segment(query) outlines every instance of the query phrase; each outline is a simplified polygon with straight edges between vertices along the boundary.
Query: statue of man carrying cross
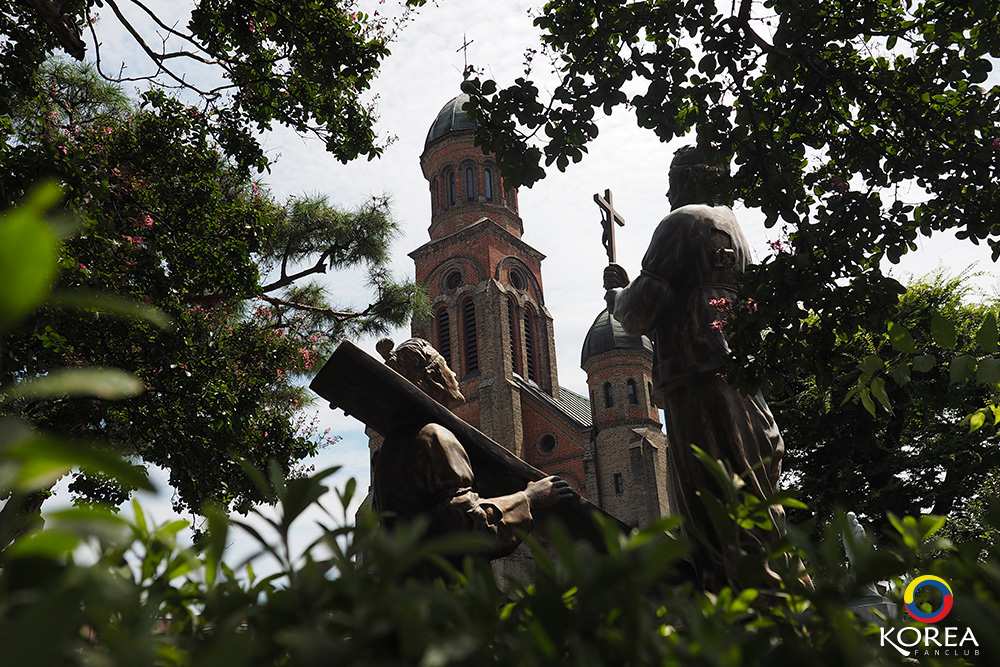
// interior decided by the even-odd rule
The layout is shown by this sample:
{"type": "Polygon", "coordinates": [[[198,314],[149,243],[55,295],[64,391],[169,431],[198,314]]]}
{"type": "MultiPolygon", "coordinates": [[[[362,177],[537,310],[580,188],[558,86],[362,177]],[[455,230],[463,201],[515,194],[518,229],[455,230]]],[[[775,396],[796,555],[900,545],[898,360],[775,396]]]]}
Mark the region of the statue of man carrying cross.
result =
{"type": "MultiPolygon", "coordinates": [[[[710,472],[696,459],[690,446],[697,445],[713,459],[727,461],[746,484],[746,490],[764,500],[776,492],[784,444],[762,393],[745,397],[727,383],[723,370],[730,351],[720,322],[733,312],[737,294],[736,280],[751,259],[748,244],[730,207],[718,205],[728,169],[711,163],[701,152],[691,146],[679,149],[670,167],[668,197],[673,211],[658,224],[642,262],[641,274],[631,283],[625,270],[614,262],[613,239],[608,247],[611,263],[603,272],[608,309],[630,335],[648,335],[653,341],[653,398],[664,411],[669,446],[668,457],[673,487],[672,507],[686,519],[684,530],[701,538],[693,561],[705,588],[716,589],[732,584],[761,585],[762,581],[739,581],[737,565],[739,559],[720,527],[714,527],[700,495],[716,487],[710,472]]],[[[775,541],[779,532],[755,529],[740,536],[744,543],[775,541]]],[[[780,505],[768,510],[772,521],[781,532],[784,521],[780,505]]],[[[605,237],[612,239],[612,215],[605,223],[605,237]]],[[[763,577],[775,579],[770,570],[763,577]]]]}

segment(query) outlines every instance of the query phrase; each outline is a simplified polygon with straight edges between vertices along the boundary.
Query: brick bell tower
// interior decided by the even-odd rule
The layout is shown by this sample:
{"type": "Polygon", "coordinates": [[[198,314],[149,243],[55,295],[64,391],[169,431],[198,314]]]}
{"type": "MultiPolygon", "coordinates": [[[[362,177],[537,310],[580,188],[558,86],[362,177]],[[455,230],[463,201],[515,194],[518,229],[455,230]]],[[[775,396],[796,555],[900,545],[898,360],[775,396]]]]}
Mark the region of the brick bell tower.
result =
{"type": "Polygon", "coordinates": [[[667,452],[668,443],[659,420],[659,412],[652,399],[652,343],[647,337],[628,335],[620,323],[605,310],[598,315],[585,338],[581,355],[581,366],[587,374],[593,414],[593,428],[591,432],[591,449],[586,461],[587,486],[591,500],[616,517],[633,526],[641,526],[669,513],[674,504],[668,473],[667,452]]]}
{"type": "Polygon", "coordinates": [[[518,211],[517,189],[505,187],[493,156],[484,153],[474,145],[475,124],[462,109],[469,96],[462,93],[444,105],[429,129],[420,162],[431,196],[430,241],[410,253],[416,267],[416,281],[426,287],[432,306],[431,319],[412,323],[412,334],[431,341],[458,376],[467,403],[454,412],[523,459],[533,457],[524,451],[525,431],[521,400],[525,388],[555,402],[560,401],[552,318],[544,304],[541,271],[542,254],[522,241],[523,226],[518,211]]]}

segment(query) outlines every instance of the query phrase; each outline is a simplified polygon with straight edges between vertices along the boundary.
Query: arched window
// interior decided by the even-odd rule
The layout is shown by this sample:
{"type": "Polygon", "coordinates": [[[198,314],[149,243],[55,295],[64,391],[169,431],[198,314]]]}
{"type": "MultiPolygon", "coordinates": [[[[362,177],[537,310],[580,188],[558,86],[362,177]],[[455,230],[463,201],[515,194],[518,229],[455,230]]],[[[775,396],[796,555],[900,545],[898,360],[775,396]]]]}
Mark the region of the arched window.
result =
{"type": "Polygon", "coordinates": [[[603,384],[603,387],[605,403],[606,408],[611,408],[614,404],[613,397],[612,386],[609,381],[603,384]]]}
{"type": "Polygon", "coordinates": [[[475,198],[474,177],[472,168],[466,168],[466,188],[467,198],[470,202],[475,198]]]}
{"type": "Polygon", "coordinates": [[[514,373],[521,374],[521,368],[519,356],[517,355],[518,329],[517,306],[514,297],[508,297],[508,316],[509,350],[511,359],[512,369],[514,373]]]}
{"type": "Polygon", "coordinates": [[[432,214],[437,212],[440,203],[439,200],[439,186],[438,179],[434,178],[432,181],[431,190],[432,214]]]}
{"type": "Polygon", "coordinates": [[[451,339],[449,315],[447,309],[443,307],[438,310],[436,315],[437,335],[437,349],[450,367],[451,365],[451,339]]]}
{"type": "Polygon", "coordinates": [[[488,167],[484,171],[484,184],[485,196],[488,201],[493,201],[492,171],[488,167]]]}
{"type": "Polygon", "coordinates": [[[627,392],[629,404],[634,405],[638,405],[638,397],[637,393],[636,384],[633,379],[627,379],[627,392]]]}
{"type": "Polygon", "coordinates": [[[651,382],[647,382],[647,389],[649,398],[650,406],[656,408],[655,403],[653,397],[653,388],[651,382]]]}
{"type": "Polygon", "coordinates": [[[448,176],[448,200],[450,205],[454,205],[456,202],[456,180],[454,171],[449,171],[448,176]]]}
{"type": "Polygon", "coordinates": [[[465,359],[465,372],[467,376],[479,371],[478,362],[478,342],[477,338],[475,305],[472,298],[467,298],[462,305],[463,332],[465,359]]]}
{"type": "Polygon", "coordinates": [[[525,373],[528,380],[536,381],[535,357],[534,352],[535,343],[534,339],[533,322],[533,318],[531,310],[526,308],[524,312],[524,355],[525,373]]]}

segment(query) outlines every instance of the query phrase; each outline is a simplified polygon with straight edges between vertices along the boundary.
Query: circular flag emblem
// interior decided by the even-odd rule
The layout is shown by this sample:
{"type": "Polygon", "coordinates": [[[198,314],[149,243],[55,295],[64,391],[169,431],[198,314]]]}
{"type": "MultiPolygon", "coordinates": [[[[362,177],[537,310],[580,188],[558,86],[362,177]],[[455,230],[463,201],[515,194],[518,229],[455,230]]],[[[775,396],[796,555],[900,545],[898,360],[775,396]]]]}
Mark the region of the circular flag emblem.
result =
{"type": "Polygon", "coordinates": [[[942,619],[952,610],[953,600],[953,594],[949,584],[939,577],[929,575],[923,575],[911,581],[905,589],[903,600],[907,611],[912,618],[923,623],[933,623],[942,619]],[[921,610],[916,604],[915,597],[917,591],[924,587],[932,587],[938,589],[942,596],[942,602],[939,608],[928,613],[921,610]]]}

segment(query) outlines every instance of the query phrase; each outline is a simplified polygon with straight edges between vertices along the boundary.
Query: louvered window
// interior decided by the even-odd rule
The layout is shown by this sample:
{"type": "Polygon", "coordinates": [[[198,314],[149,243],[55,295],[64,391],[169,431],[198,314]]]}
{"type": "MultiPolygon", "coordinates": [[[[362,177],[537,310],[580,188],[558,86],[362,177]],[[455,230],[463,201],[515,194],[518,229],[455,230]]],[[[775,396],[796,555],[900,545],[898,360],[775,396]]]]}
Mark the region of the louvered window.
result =
{"type": "Polygon", "coordinates": [[[518,326],[517,311],[517,307],[514,299],[509,297],[508,300],[508,315],[509,337],[509,349],[512,367],[513,372],[521,374],[520,360],[517,354],[517,332],[518,326]]]}
{"type": "Polygon", "coordinates": [[[475,305],[473,300],[470,298],[463,302],[462,308],[465,357],[465,369],[467,375],[478,372],[479,368],[478,359],[478,342],[477,338],[475,305]]]}
{"type": "Polygon", "coordinates": [[[527,379],[532,381],[536,381],[535,357],[535,345],[532,313],[526,309],[524,313],[524,357],[525,371],[527,379]]]}
{"type": "Polygon", "coordinates": [[[441,308],[437,314],[437,348],[439,352],[445,360],[447,364],[451,367],[451,337],[449,316],[446,308],[441,308]]]}

